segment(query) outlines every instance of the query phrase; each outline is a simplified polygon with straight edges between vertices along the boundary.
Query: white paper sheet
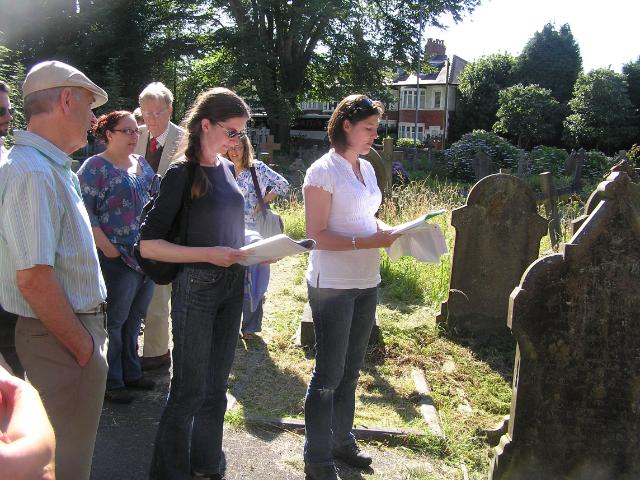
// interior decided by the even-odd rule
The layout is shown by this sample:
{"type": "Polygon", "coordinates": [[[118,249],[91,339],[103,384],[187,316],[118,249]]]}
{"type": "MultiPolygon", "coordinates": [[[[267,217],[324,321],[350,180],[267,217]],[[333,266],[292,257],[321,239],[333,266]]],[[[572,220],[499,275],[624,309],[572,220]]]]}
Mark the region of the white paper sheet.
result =
{"type": "Polygon", "coordinates": [[[240,248],[243,250],[250,250],[252,253],[244,260],[237,263],[247,266],[278,259],[297,254],[308,252],[314,249],[316,243],[313,239],[294,240],[284,234],[280,234],[272,237],[255,242],[240,248]]]}

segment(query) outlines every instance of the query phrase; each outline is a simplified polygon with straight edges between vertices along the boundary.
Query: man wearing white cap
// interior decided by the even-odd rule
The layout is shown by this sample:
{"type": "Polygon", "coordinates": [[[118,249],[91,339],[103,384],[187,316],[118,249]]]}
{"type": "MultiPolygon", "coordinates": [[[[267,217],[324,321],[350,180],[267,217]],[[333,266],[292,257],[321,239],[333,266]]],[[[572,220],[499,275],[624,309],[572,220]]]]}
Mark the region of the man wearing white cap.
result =
{"type": "Polygon", "coordinates": [[[78,480],[89,479],[96,434],[105,391],[107,338],[105,327],[106,290],[100,269],[90,223],[80,192],[77,176],[72,171],[70,154],[85,144],[87,131],[96,120],[91,109],[107,102],[107,94],[77,69],[55,60],[37,64],[29,71],[23,85],[24,109],[28,130],[14,132],[15,144],[0,168],[0,302],[6,310],[19,315],[16,330],[16,349],[30,381],[40,393],[56,435],[56,478],[78,480]]]}

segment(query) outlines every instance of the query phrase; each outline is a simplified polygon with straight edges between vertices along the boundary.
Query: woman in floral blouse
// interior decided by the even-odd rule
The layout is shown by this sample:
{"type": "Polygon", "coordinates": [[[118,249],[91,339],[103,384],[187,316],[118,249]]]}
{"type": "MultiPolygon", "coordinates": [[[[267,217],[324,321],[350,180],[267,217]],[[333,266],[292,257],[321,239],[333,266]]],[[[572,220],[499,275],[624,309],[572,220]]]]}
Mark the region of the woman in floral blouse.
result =
{"type": "Polygon", "coordinates": [[[106,143],[106,151],[86,159],[78,172],[83,198],[91,223],[101,266],[107,289],[107,326],[109,341],[107,356],[109,367],[105,398],[113,402],[128,403],[134,399],[129,389],[154,389],[154,382],[143,377],[137,350],[137,340],[142,320],[145,316],[152,296],[154,284],[142,272],[133,254],[133,247],[138,235],[139,220],[143,205],[149,200],[149,191],[154,180],[154,172],[144,158],[133,154],[139,135],[138,126],[132,113],[127,111],[114,111],[99,118],[94,129],[94,136],[106,143]]]}
{"type": "MultiPolygon", "coordinates": [[[[269,204],[279,195],[286,195],[289,189],[289,184],[285,178],[270,168],[265,163],[254,159],[254,151],[248,138],[244,137],[239,144],[228,150],[226,155],[234,164],[236,176],[236,180],[245,200],[244,210],[245,222],[245,229],[256,230],[256,217],[260,208],[250,168],[254,168],[265,204],[269,204]]],[[[243,338],[250,339],[255,337],[255,333],[261,331],[264,297],[254,298],[250,295],[245,294],[243,306],[242,325],[241,330],[243,338]]],[[[247,269],[247,276],[252,273],[257,274],[257,269],[247,269]]]]}

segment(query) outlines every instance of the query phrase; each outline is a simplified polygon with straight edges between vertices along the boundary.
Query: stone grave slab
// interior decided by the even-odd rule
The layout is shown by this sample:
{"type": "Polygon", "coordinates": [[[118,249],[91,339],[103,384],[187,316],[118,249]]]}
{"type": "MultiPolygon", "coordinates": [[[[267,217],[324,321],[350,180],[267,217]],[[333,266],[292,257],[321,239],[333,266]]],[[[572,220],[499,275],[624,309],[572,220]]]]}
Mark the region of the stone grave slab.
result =
{"type": "Polygon", "coordinates": [[[545,479],[590,480],[628,480],[640,478],[640,294],[640,186],[632,182],[624,172],[613,172],[598,186],[599,202],[591,208],[588,217],[567,244],[562,245],[560,253],[541,258],[530,266],[510,298],[509,325],[517,343],[511,411],[508,429],[494,449],[489,480],[541,480],[545,479]]]}
{"type": "Polygon", "coordinates": [[[547,232],[547,221],[538,214],[534,192],[527,183],[512,175],[504,174],[494,174],[484,178],[474,185],[468,195],[466,205],[453,210],[451,223],[456,230],[449,295],[447,302],[443,303],[437,321],[446,326],[449,331],[464,331],[482,334],[501,332],[508,335],[507,320],[509,294],[518,284],[523,273],[529,264],[538,257],[540,240],[547,232]]]}

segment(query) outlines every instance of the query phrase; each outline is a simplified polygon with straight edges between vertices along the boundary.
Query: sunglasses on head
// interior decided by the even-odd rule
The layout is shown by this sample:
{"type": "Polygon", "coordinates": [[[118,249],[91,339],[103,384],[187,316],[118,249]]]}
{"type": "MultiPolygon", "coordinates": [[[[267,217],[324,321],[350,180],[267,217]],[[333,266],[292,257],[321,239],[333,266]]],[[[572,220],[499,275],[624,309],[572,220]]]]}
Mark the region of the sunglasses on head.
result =
{"type": "Polygon", "coordinates": [[[362,111],[367,110],[374,110],[375,108],[373,101],[370,98],[366,97],[355,102],[348,108],[346,117],[349,118],[362,111]]]}
{"type": "Polygon", "coordinates": [[[14,111],[14,109],[12,108],[0,107],[0,117],[7,115],[7,113],[11,115],[13,115],[14,111]]]}
{"type": "Polygon", "coordinates": [[[232,138],[236,138],[241,139],[247,136],[247,131],[245,130],[238,131],[224,127],[221,123],[217,122],[216,122],[218,126],[220,126],[224,131],[227,137],[231,139],[232,138]]]}

